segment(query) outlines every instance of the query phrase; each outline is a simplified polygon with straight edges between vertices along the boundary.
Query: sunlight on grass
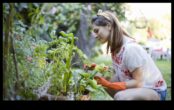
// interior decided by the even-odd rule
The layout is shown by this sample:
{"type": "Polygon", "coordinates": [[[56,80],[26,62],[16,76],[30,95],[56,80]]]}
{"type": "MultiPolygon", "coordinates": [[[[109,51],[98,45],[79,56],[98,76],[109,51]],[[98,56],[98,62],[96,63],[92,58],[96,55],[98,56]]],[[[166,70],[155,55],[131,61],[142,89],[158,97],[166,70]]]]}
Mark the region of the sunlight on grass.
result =
{"type": "Polygon", "coordinates": [[[163,75],[164,78],[167,84],[168,89],[167,90],[167,96],[166,100],[171,100],[171,61],[162,60],[159,60],[155,61],[156,64],[160,70],[163,75]]]}

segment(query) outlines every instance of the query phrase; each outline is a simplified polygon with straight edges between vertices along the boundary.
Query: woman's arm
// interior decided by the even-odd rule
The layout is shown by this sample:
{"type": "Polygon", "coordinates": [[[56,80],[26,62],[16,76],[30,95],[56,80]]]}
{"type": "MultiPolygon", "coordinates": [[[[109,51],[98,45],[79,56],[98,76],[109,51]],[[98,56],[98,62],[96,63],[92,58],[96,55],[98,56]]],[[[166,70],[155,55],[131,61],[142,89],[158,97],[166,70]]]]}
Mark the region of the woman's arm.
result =
{"type": "Polygon", "coordinates": [[[116,90],[123,90],[129,88],[134,88],[141,87],[142,83],[142,69],[140,68],[135,69],[132,73],[133,79],[126,82],[110,82],[105,79],[101,77],[96,76],[94,77],[97,81],[98,84],[101,84],[106,87],[116,90]]]}
{"type": "Polygon", "coordinates": [[[135,88],[143,86],[142,85],[142,68],[138,67],[140,68],[137,68],[131,73],[133,78],[132,80],[126,81],[126,88],[135,88]]]}

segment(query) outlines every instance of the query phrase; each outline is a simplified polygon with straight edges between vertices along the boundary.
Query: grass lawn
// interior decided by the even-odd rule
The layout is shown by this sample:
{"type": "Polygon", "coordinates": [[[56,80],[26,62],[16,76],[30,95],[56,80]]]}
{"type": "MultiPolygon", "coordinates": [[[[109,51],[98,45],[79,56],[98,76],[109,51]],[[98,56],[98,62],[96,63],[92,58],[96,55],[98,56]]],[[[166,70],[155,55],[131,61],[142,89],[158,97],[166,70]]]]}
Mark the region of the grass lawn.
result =
{"type": "MultiPolygon", "coordinates": [[[[155,62],[158,67],[163,75],[164,78],[166,82],[168,87],[167,92],[167,96],[166,100],[171,100],[171,61],[161,60],[156,60],[155,62]]],[[[112,65],[111,57],[106,55],[102,55],[98,57],[97,57],[91,60],[98,64],[104,63],[104,64],[109,66],[112,65]]]]}
{"type": "Polygon", "coordinates": [[[167,96],[166,100],[171,100],[171,61],[162,60],[158,60],[154,62],[156,63],[156,64],[162,73],[164,78],[166,82],[168,87],[167,92],[167,96]]]}

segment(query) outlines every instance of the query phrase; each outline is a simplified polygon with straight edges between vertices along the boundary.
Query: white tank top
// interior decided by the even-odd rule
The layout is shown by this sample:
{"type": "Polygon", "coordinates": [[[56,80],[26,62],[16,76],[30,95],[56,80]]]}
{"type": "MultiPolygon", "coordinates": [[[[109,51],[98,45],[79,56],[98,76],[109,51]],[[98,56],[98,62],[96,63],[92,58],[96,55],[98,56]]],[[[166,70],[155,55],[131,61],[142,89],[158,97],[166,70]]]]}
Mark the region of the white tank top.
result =
{"type": "Polygon", "coordinates": [[[165,90],[167,87],[166,83],[161,73],[155,64],[153,60],[141,46],[131,39],[127,37],[124,37],[123,41],[123,45],[118,53],[114,55],[112,53],[112,56],[113,66],[117,75],[116,76],[119,81],[127,81],[133,79],[131,74],[137,67],[141,67],[143,70],[143,87],[148,88],[150,88],[160,90],[165,90]]]}

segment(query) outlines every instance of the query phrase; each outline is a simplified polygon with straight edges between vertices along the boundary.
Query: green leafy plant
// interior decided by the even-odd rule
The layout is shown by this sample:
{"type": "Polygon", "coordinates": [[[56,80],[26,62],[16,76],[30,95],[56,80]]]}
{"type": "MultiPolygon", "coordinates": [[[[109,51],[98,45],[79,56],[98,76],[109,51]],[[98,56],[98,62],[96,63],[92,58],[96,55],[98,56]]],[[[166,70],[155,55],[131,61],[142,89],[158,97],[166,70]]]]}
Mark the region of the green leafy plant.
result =
{"type": "Polygon", "coordinates": [[[58,90],[58,92],[53,94],[58,94],[67,95],[68,91],[70,91],[70,85],[71,85],[73,80],[72,71],[72,58],[74,57],[75,53],[79,54],[79,55],[82,60],[86,59],[86,57],[81,50],[76,47],[74,43],[75,39],[76,39],[72,33],[68,34],[67,34],[63,32],[59,33],[63,36],[59,36],[59,38],[52,36],[53,40],[53,41],[43,45],[41,45],[35,49],[35,56],[39,55],[42,61],[45,62],[46,58],[50,59],[52,63],[51,64],[51,72],[50,70],[52,77],[52,85],[49,90],[50,91],[56,91],[51,89],[55,89],[56,86],[58,90]],[[53,47],[54,45],[54,48],[50,48],[48,47],[53,47]]]}
{"type": "MultiPolygon", "coordinates": [[[[94,63],[87,63],[89,64],[84,64],[84,69],[78,72],[79,76],[78,80],[76,82],[75,89],[74,91],[77,97],[75,98],[78,100],[80,100],[80,97],[87,94],[88,95],[90,95],[93,100],[97,99],[96,94],[95,96],[96,92],[98,92],[104,96],[110,97],[109,96],[101,85],[98,85],[95,79],[94,80],[94,76],[98,75],[103,76],[107,76],[105,75],[111,72],[109,71],[108,67],[103,64],[99,65],[97,65],[94,63]],[[100,93],[101,92],[103,93],[100,93]]],[[[108,99],[112,99],[111,97],[108,99]]]]}

